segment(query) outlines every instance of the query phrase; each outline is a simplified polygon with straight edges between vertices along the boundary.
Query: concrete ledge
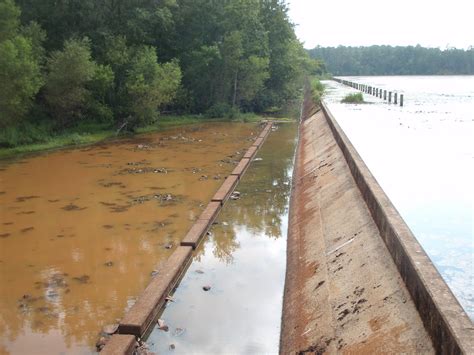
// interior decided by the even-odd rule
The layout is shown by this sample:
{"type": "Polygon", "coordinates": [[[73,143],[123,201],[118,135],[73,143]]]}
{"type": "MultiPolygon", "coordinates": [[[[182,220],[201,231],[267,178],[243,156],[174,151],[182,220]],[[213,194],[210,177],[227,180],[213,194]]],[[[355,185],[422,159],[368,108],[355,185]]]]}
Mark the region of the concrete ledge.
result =
{"type": "MultiPolygon", "coordinates": [[[[249,166],[250,164],[250,159],[245,157],[241,159],[241,160],[239,163],[232,172],[231,175],[233,176],[237,176],[240,180],[240,178],[245,172],[249,166]]],[[[252,147],[255,148],[257,147],[252,147]]]]}
{"type": "Polygon", "coordinates": [[[264,140],[264,138],[257,138],[252,145],[253,146],[258,147],[258,148],[263,144],[264,140]]]}
{"type": "Polygon", "coordinates": [[[243,158],[250,159],[251,159],[256,155],[258,148],[254,146],[251,146],[246,152],[243,158]]]}
{"type": "Polygon", "coordinates": [[[212,223],[219,212],[222,205],[218,202],[213,202],[211,201],[207,206],[203,212],[201,214],[198,219],[201,220],[208,220],[212,223]]]}
{"type": "Polygon", "coordinates": [[[212,223],[212,221],[208,219],[198,219],[193,225],[179,245],[184,246],[189,246],[195,249],[210,227],[212,223]]]}
{"type": "Polygon", "coordinates": [[[147,332],[148,328],[152,325],[167,297],[172,290],[189,263],[192,255],[192,248],[185,246],[179,246],[168,259],[164,265],[159,268],[157,276],[155,276],[133,306],[125,315],[119,325],[118,334],[132,334],[141,338],[147,332]]]}
{"type": "Polygon", "coordinates": [[[136,345],[136,341],[135,336],[131,335],[122,335],[114,334],[110,339],[100,353],[102,355],[133,355],[136,345]]]}
{"type": "Polygon", "coordinates": [[[211,201],[215,202],[219,202],[223,205],[228,198],[235,187],[238,181],[238,177],[234,175],[229,175],[214,196],[211,201]]]}
{"type": "Polygon", "coordinates": [[[348,164],[354,179],[359,188],[386,245],[414,302],[426,329],[432,340],[437,353],[448,354],[471,353],[473,348],[474,328],[469,318],[413,234],[365,164],[324,103],[322,107],[327,121],[340,148],[348,164]]]}

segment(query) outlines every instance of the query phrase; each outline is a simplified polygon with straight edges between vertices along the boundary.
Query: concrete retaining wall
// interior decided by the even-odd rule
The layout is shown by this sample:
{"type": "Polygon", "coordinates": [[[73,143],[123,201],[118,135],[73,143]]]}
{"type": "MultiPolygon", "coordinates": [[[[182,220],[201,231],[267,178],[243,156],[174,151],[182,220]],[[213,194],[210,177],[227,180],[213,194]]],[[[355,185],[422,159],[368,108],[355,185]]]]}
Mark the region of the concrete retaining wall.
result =
{"type": "Polygon", "coordinates": [[[424,325],[432,340],[437,353],[447,354],[472,353],[473,349],[474,329],[473,324],[411,231],[369,170],[324,103],[322,107],[329,125],[368,207],[384,241],[417,308],[424,325]]]}
{"type": "Polygon", "coordinates": [[[268,122],[260,134],[231,174],[226,179],[184,238],[179,246],[159,269],[157,276],[155,276],[136,302],[120,322],[117,334],[113,335],[101,352],[105,354],[130,354],[134,351],[135,343],[135,336],[142,338],[151,330],[169,295],[176,287],[186,271],[192,259],[192,250],[196,248],[212,225],[215,219],[249,165],[251,160],[255,155],[271,131],[272,122],[268,122]]]}

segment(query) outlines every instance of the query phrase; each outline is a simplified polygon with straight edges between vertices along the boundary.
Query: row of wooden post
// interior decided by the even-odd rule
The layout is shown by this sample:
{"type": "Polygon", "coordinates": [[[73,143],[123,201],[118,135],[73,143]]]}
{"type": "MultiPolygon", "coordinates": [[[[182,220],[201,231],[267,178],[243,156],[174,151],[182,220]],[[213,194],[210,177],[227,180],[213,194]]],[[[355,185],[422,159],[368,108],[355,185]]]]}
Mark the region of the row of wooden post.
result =
{"type": "MultiPolygon", "coordinates": [[[[383,98],[383,100],[387,100],[387,93],[388,95],[388,102],[392,104],[392,92],[390,91],[384,90],[364,84],[355,83],[350,81],[337,78],[332,78],[337,82],[361,91],[379,98],[383,98]]],[[[400,106],[404,106],[404,95],[400,94],[398,98],[398,94],[399,93],[393,92],[393,100],[394,104],[398,104],[398,99],[400,106]]]]}

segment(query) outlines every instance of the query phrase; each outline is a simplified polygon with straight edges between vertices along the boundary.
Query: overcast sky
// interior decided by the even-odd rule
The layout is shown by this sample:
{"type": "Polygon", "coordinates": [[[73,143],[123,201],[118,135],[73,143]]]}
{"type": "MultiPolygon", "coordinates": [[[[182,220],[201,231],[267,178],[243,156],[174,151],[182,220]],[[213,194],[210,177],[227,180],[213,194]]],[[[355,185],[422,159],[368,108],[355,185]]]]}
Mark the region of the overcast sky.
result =
{"type": "Polygon", "coordinates": [[[312,48],[317,45],[326,46],[348,45],[361,46],[378,44],[399,45],[414,45],[419,44],[423,46],[444,48],[448,47],[466,48],[474,44],[474,0],[349,0],[287,0],[290,8],[290,16],[296,25],[296,32],[298,36],[305,44],[305,48],[312,48]]]}

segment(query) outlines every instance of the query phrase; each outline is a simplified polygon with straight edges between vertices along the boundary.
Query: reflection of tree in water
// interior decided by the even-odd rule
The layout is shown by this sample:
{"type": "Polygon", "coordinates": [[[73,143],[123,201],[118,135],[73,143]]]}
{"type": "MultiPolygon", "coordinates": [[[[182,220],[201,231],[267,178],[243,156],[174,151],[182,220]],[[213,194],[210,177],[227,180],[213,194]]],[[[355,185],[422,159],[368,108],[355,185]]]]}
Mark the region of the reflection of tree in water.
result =
{"type": "Polygon", "coordinates": [[[227,263],[232,263],[232,253],[240,247],[235,232],[235,226],[242,225],[255,235],[262,234],[275,239],[282,237],[282,227],[288,212],[289,199],[291,190],[291,178],[296,131],[295,125],[286,124],[272,134],[258,154],[264,160],[254,162],[237,189],[242,193],[242,199],[235,201],[229,201],[219,217],[220,224],[213,228],[213,255],[227,263]]]}

